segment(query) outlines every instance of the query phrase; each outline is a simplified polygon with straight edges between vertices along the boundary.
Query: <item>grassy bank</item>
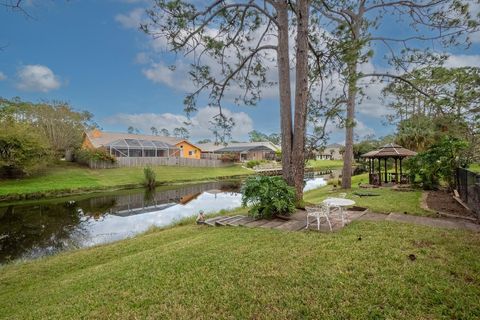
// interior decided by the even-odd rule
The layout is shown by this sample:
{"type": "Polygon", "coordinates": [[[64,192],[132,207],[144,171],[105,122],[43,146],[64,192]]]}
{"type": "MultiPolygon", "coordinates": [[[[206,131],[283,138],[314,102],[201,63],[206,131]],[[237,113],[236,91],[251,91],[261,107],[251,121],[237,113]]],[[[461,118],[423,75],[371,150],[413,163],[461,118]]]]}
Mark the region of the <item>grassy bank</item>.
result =
{"type": "Polygon", "coordinates": [[[10,265],[0,269],[0,317],[12,319],[121,318],[276,318],[352,318],[357,319],[388,318],[402,319],[425,318],[478,318],[480,314],[480,235],[471,233],[430,228],[391,222],[355,222],[339,233],[291,233],[273,230],[240,228],[213,228],[189,225],[155,232],[106,246],[66,253],[53,257],[16,265],[10,265]],[[416,256],[415,262],[407,258],[411,253],[416,256]]]}
{"type": "MultiPolygon", "coordinates": [[[[405,213],[426,216],[433,214],[421,208],[420,203],[422,194],[421,190],[410,191],[406,192],[395,191],[390,188],[378,188],[364,189],[359,187],[359,183],[368,183],[368,173],[352,177],[352,189],[347,192],[347,197],[355,201],[358,206],[366,207],[375,212],[387,213],[394,212],[405,213]],[[365,196],[361,197],[354,194],[357,193],[365,193],[378,194],[378,196],[365,196]]],[[[304,197],[305,201],[313,203],[319,203],[328,197],[334,197],[345,190],[335,190],[332,185],[307,192],[304,197]]]]}
{"type": "Polygon", "coordinates": [[[474,163],[476,164],[471,164],[469,168],[470,171],[471,169],[471,171],[480,173],[480,163],[474,163]]]}
{"type": "Polygon", "coordinates": [[[343,161],[341,160],[309,160],[307,164],[308,167],[311,167],[320,170],[328,170],[339,169],[343,167],[343,161]]]}
{"type": "MultiPolygon", "coordinates": [[[[6,198],[10,197],[15,200],[15,195],[23,195],[30,194],[32,198],[36,195],[41,196],[55,195],[61,193],[65,194],[72,193],[83,190],[105,190],[113,188],[141,186],[143,179],[143,168],[122,168],[94,170],[71,163],[66,163],[53,166],[44,173],[36,176],[18,180],[6,180],[0,181],[0,198],[6,198]]],[[[236,165],[231,167],[211,168],[175,167],[167,166],[154,167],[156,174],[158,184],[192,181],[199,181],[238,176],[250,174],[253,172],[236,165]]]]}

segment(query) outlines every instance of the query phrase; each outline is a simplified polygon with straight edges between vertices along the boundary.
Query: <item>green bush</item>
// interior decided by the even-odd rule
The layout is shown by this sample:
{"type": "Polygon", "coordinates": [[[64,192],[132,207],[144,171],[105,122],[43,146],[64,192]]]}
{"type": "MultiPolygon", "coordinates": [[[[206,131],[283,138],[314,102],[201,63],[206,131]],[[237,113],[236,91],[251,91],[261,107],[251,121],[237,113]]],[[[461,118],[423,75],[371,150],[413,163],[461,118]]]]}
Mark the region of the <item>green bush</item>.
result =
{"type": "Polygon", "coordinates": [[[259,160],[251,160],[247,162],[246,165],[247,168],[254,168],[254,167],[259,165],[263,162],[259,160]]]}
{"type": "Polygon", "coordinates": [[[341,180],[338,178],[330,178],[329,180],[328,178],[327,185],[331,185],[337,187],[335,186],[340,186],[341,184],[341,180]]]}
{"type": "Polygon", "coordinates": [[[144,170],[144,183],[147,188],[151,189],[155,188],[156,184],[156,174],[154,170],[150,167],[145,167],[144,170]]]}
{"type": "Polygon", "coordinates": [[[242,206],[250,206],[249,214],[256,218],[270,218],[276,214],[288,215],[295,211],[295,189],[287,185],[287,183],[280,177],[257,176],[255,177],[249,177],[246,181],[242,189],[242,206]]]}
{"type": "Polygon", "coordinates": [[[52,160],[52,153],[44,136],[33,127],[27,124],[13,122],[13,121],[0,122],[0,174],[5,177],[10,178],[14,178],[25,175],[29,175],[41,170],[52,160]]]}
{"type": "Polygon", "coordinates": [[[75,160],[80,163],[84,164],[88,164],[91,160],[96,161],[103,161],[112,163],[116,163],[116,158],[112,155],[110,155],[106,150],[99,148],[101,149],[81,149],[76,151],[75,154],[75,160]]]}
{"type": "Polygon", "coordinates": [[[406,166],[410,173],[410,179],[413,183],[417,182],[416,178],[420,178],[420,182],[423,188],[429,190],[437,190],[443,180],[451,190],[455,187],[456,168],[468,165],[469,160],[466,155],[469,146],[467,142],[454,137],[445,136],[435,143],[426,151],[418,154],[406,162],[406,166]]]}

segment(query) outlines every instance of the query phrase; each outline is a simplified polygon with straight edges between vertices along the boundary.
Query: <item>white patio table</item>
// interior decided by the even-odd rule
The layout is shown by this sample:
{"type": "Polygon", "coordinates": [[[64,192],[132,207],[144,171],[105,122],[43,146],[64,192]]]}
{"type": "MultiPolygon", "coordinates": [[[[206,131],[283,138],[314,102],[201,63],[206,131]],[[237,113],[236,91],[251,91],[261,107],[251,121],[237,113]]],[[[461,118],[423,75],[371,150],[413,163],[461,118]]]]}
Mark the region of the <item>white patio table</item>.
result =
{"type": "Polygon", "coordinates": [[[346,225],[345,224],[345,221],[343,208],[346,207],[350,206],[355,205],[355,201],[349,199],[341,198],[328,198],[323,201],[324,205],[325,203],[329,208],[334,207],[340,208],[339,209],[342,221],[342,226],[346,225]]]}

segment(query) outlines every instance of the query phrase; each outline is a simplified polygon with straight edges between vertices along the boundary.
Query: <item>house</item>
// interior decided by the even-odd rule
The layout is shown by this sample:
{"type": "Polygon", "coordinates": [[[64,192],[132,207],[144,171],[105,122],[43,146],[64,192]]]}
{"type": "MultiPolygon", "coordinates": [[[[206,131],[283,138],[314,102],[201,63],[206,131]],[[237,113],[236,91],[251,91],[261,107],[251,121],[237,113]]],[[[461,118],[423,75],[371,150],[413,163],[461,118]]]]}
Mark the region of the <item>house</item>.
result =
{"type": "Polygon", "coordinates": [[[211,158],[215,155],[232,154],[236,155],[240,161],[259,160],[275,160],[277,152],[281,151],[280,147],[270,142],[231,142],[226,145],[222,144],[207,143],[205,144],[199,144],[199,146],[202,151],[202,158],[211,158]]]}
{"type": "Polygon", "coordinates": [[[343,158],[343,148],[345,147],[339,144],[331,144],[326,146],[324,150],[320,152],[316,155],[316,159],[319,160],[342,160],[343,158]]]}
{"type": "Polygon", "coordinates": [[[180,157],[194,159],[200,159],[201,155],[201,149],[184,139],[172,137],[159,136],[124,133],[106,132],[96,129],[84,133],[82,148],[89,149],[96,149],[103,148],[109,153],[117,157],[180,157]]]}

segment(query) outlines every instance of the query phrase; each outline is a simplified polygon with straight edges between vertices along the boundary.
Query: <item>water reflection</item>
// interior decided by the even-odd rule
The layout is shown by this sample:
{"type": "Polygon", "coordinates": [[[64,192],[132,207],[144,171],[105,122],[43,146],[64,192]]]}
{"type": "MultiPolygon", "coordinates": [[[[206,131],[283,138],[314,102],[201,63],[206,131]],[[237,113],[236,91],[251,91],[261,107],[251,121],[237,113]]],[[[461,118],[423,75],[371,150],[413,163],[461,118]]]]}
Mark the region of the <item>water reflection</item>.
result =
{"type": "MultiPolygon", "coordinates": [[[[121,191],[115,194],[95,195],[86,198],[62,199],[19,205],[0,206],[0,264],[17,259],[29,259],[53,254],[68,249],[86,247],[127,238],[145,231],[152,226],[166,226],[177,220],[187,217],[195,216],[201,209],[207,213],[241,206],[240,181],[225,181],[183,186],[172,189],[142,190],[121,191]]],[[[321,176],[312,174],[306,178],[305,192],[327,184],[321,176]]]]}
{"type": "Polygon", "coordinates": [[[238,192],[240,185],[240,181],[234,182],[220,182],[192,185],[175,189],[151,191],[133,190],[123,194],[95,196],[85,199],[62,200],[50,202],[36,202],[36,204],[0,207],[0,263],[16,259],[29,259],[51,254],[71,248],[85,247],[114,241],[126,238],[147,230],[151,226],[165,226],[176,220],[195,215],[201,209],[208,213],[225,209],[231,209],[241,205],[241,196],[238,192]]]}

